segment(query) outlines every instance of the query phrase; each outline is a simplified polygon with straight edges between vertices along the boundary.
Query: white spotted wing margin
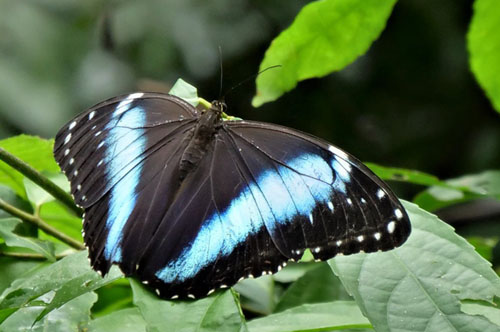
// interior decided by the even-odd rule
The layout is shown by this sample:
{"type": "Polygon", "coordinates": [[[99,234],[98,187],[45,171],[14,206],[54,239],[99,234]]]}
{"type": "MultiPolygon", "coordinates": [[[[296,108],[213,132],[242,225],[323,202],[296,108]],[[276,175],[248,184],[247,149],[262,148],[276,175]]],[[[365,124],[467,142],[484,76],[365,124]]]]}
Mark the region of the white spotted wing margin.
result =
{"type": "Polygon", "coordinates": [[[260,122],[244,121],[227,122],[225,127],[233,142],[235,148],[240,154],[241,163],[246,167],[247,181],[251,182],[258,178],[263,179],[262,172],[267,172],[265,184],[273,190],[262,190],[263,202],[267,203],[265,223],[274,243],[283,255],[292,259],[300,258],[304,249],[309,248],[316,260],[326,260],[338,254],[349,254],[393,249],[404,243],[411,232],[411,224],[403,206],[388,186],[356,158],[326,142],[313,136],[285,127],[260,122]]]}

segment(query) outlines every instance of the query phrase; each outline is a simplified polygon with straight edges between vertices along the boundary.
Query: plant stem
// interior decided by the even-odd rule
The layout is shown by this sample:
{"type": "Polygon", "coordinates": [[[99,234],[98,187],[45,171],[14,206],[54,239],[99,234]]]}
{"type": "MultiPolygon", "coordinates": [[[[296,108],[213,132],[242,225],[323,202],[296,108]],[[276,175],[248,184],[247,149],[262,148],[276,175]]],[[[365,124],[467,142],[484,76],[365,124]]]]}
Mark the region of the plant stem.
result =
{"type": "Polygon", "coordinates": [[[32,223],[36,225],[42,230],[46,233],[58,239],[72,247],[78,250],[83,250],[85,248],[82,243],[76,240],[61,232],[47,223],[39,217],[28,213],[17,208],[0,199],[0,208],[8,213],[21,219],[28,222],[32,223]]]}
{"type": "Polygon", "coordinates": [[[0,147],[0,159],[18,171],[38,185],[77,214],[78,216],[82,216],[82,210],[74,204],[73,198],[67,193],[54,183],[42,174],[20,159],[8,152],[4,149],[0,147]]]}
{"type": "Polygon", "coordinates": [[[211,105],[212,104],[203,98],[199,97],[198,100],[199,104],[200,104],[207,109],[210,109],[211,105]]]}
{"type": "MultiPolygon", "coordinates": [[[[44,256],[40,254],[26,253],[2,251],[0,249],[0,256],[17,258],[26,259],[46,260],[47,258],[44,256]]],[[[56,260],[62,259],[63,258],[67,256],[66,254],[60,254],[55,256],[56,260]]]]}

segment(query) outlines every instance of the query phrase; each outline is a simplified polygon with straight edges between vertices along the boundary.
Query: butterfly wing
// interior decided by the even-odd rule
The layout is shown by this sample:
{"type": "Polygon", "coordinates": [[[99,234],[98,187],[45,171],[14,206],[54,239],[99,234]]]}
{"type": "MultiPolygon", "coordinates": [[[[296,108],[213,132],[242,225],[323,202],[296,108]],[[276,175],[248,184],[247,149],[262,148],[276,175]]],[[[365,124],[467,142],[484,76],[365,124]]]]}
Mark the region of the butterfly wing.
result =
{"type": "MultiPolygon", "coordinates": [[[[139,93],[114,98],[99,104],[79,115],[63,127],[57,135],[54,148],[54,156],[71,183],[71,192],[77,204],[85,208],[84,229],[84,239],[89,249],[92,265],[105,274],[113,261],[120,261],[120,245],[124,227],[144,187],[160,175],[166,162],[180,159],[184,137],[195,125],[198,114],[194,108],[179,98],[167,95],[148,93],[139,93]]],[[[176,189],[174,182],[162,188],[163,199],[173,195],[176,189]]]]}
{"type": "Polygon", "coordinates": [[[187,176],[178,192],[175,200],[166,212],[156,232],[152,237],[135,273],[141,280],[157,290],[158,294],[165,298],[188,297],[200,297],[209,294],[215,289],[227,286],[231,286],[243,277],[258,276],[277,271],[288,259],[282,255],[273,243],[263,224],[256,201],[252,198],[239,166],[235,150],[230,146],[225,133],[220,133],[195,171],[187,176]]]}
{"type": "Polygon", "coordinates": [[[390,188],[357,159],[326,142],[307,134],[288,128],[259,122],[243,121],[226,122],[227,130],[240,154],[241,163],[246,170],[246,180],[260,193],[259,206],[263,212],[266,227],[275,245],[285,257],[296,259],[301,256],[305,248],[309,248],[316,259],[327,259],[339,254],[348,254],[392,249],[402,244],[409,235],[411,228],[407,214],[399,201],[390,188]]]}

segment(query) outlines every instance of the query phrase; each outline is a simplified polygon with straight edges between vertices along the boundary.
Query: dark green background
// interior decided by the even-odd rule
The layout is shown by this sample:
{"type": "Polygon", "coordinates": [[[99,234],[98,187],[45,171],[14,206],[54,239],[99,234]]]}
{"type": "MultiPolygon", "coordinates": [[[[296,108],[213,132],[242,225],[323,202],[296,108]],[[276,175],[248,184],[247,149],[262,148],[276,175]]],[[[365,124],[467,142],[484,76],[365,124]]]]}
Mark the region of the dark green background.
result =
{"type": "MultiPolygon", "coordinates": [[[[59,128],[75,114],[106,98],[139,89],[167,91],[179,76],[199,88],[199,95],[209,100],[219,97],[219,44],[222,48],[224,68],[224,89],[229,88],[255,73],[271,40],[290,23],[307,1],[245,0],[219,1],[86,1],[40,0],[27,2],[0,0],[0,139],[24,132],[53,138],[59,128]],[[105,38],[103,24],[105,15],[109,18],[110,38],[105,38]]],[[[326,78],[306,81],[277,101],[254,110],[250,103],[255,88],[253,79],[226,96],[230,114],[244,118],[278,123],[306,131],[331,141],[364,161],[425,171],[445,178],[499,167],[500,120],[469,71],[465,37],[472,12],[472,1],[456,1],[404,0],[397,4],[385,30],[367,53],[345,69],[326,78]]]]}

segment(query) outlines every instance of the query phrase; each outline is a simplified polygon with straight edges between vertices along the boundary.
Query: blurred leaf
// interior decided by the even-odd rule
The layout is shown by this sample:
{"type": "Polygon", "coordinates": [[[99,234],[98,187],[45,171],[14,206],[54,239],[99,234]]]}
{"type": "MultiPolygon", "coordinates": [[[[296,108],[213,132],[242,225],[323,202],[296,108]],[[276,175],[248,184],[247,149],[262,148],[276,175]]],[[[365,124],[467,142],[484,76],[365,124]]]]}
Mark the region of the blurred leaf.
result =
{"type": "MultiPolygon", "coordinates": [[[[35,208],[39,207],[45,203],[55,200],[55,198],[43,189],[28,178],[24,178],[23,181],[28,200],[32,203],[35,208]]],[[[69,192],[70,186],[68,181],[65,176],[61,173],[56,173],[48,174],[45,172],[45,176],[61,188],[69,192]]]]}
{"type": "Polygon", "coordinates": [[[265,275],[260,277],[242,280],[232,287],[241,295],[241,305],[244,309],[252,312],[266,315],[272,313],[277,301],[274,291],[274,286],[275,288],[273,277],[269,275],[265,275]]]}
{"type": "Polygon", "coordinates": [[[451,205],[476,199],[492,197],[500,200],[500,171],[487,171],[477,174],[468,175],[444,181],[449,187],[433,186],[421,192],[415,197],[414,202],[424,209],[429,211],[433,211],[451,205]]]}
{"type": "MultiPolygon", "coordinates": [[[[47,331],[54,332],[84,331],[90,319],[90,308],[97,299],[97,295],[93,292],[89,292],[71,300],[63,305],[59,308],[51,312],[41,320],[36,322],[37,318],[43,310],[44,306],[38,306],[23,308],[19,309],[5,320],[0,326],[0,331],[24,331],[43,332],[47,331]]],[[[42,298],[40,302],[47,300],[42,298]]]]}
{"type": "Polygon", "coordinates": [[[498,241],[498,239],[479,237],[480,236],[475,236],[473,237],[467,237],[467,240],[483,258],[491,262],[492,258],[492,250],[498,241]]]}
{"type": "Polygon", "coordinates": [[[280,299],[275,308],[274,312],[278,312],[307,303],[314,303],[331,302],[337,300],[350,300],[352,299],[346,291],[338,278],[333,273],[327,263],[323,262],[318,264],[317,264],[315,268],[308,271],[288,288],[280,299]]]}
{"type": "Polygon", "coordinates": [[[193,86],[186,82],[180,78],[179,78],[169,92],[169,94],[174,95],[180,98],[181,98],[190,104],[195,107],[198,105],[199,101],[196,87],[193,86]]]}
{"type": "Polygon", "coordinates": [[[50,242],[38,240],[39,239],[33,238],[20,236],[14,233],[15,228],[23,222],[19,219],[13,218],[8,218],[4,219],[0,219],[0,237],[4,239],[6,244],[11,247],[16,247],[27,248],[46,257],[49,261],[55,261],[54,244],[50,242]]]}
{"type": "Polygon", "coordinates": [[[433,215],[408,202],[403,202],[411,220],[413,229],[409,239],[402,247],[386,252],[359,254],[348,257],[337,257],[329,261],[332,268],[342,281],[347,290],[353,295],[361,309],[370,320],[376,330],[445,331],[451,330],[470,331],[498,331],[498,326],[495,326],[483,317],[467,315],[460,310],[460,300],[468,299],[483,300],[492,303],[494,295],[500,295],[500,279],[491,268],[489,263],[476,253],[469,243],[454,233],[452,228],[433,215]]]}
{"type": "Polygon", "coordinates": [[[500,31],[500,2],[496,0],[474,0],[474,11],[467,36],[468,48],[470,56],[470,66],[479,83],[486,93],[495,109],[500,113],[500,62],[498,61],[500,54],[500,34],[497,32],[500,31]]]}
{"type": "Polygon", "coordinates": [[[96,319],[90,321],[88,328],[89,332],[122,332],[127,331],[142,332],[146,332],[146,323],[143,318],[138,308],[129,308],[116,311],[109,314],[96,319]]]}
{"type": "Polygon", "coordinates": [[[307,304],[261,318],[255,319],[248,322],[248,328],[250,332],[285,332],[292,331],[296,332],[303,331],[327,331],[354,328],[365,328],[370,327],[370,323],[363,315],[354,301],[336,301],[334,302],[315,304],[307,304]]]}
{"type": "Polygon", "coordinates": [[[139,308],[141,313],[147,324],[147,331],[167,331],[171,332],[182,331],[196,331],[203,332],[216,331],[220,332],[231,331],[231,332],[244,330],[245,324],[238,303],[238,299],[232,291],[219,291],[208,297],[195,301],[167,301],[159,298],[135,280],[131,279],[131,284],[134,295],[134,302],[139,308]]]}
{"type": "Polygon", "coordinates": [[[500,327],[500,308],[497,306],[493,306],[490,304],[478,301],[463,301],[461,305],[461,310],[465,313],[469,315],[474,315],[483,316],[490,320],[493,323],[500,327]]]}
{"type": "Polygon", "coordinates": [[[384,28],[387,20],[391,13],[396,0],[320,0],[306,5],[296,17],[292,25],[273,40],[260,66],[260,71],[275,65],[281,65],[281,68],[268,71],[257,77],[257,92],[251,103],[256,107],[278,98],[284,93],[294,88],[298,81],[316,77],[320,77],[342,69],[368,50],[371,45],[378,37],[384,28]]]}
{"type": "Polygon", "coordinates": [[[92,311],[93,317],[99,317],[107,315],[115,311],[133,306],[133,294],[130,286],[130,282],[126,277],[115,281],[96,290],[99,298],[98,302],[93,306],[92,311]]]}
{"type": "MultiPolygon", "coordinates": [[[[35,273],[39,270],[50,264],[46,261],[32,260],[21,260],[9,257],[0,257],[0,294],[7,288],[9,287],[14,280],[20,280],[28,277],[35,273]]],[[[2,320],[0,317],[0,321],[2,320]]]]}
{"type": "MultiPolygon", "coordinates": [[[[47,203],[43,204],[40,210],[40,217],[49,224],[65,234],[70,236],[76,240],[83,241],[82,234],[81,235],[82,227],[82,219],[74,215],[73,213],[56,201],[54,201],[47,203]]],[[[43,238],[53,238],[49,236],[45,236],[45,234],[41,232],[40,237],[43,238]]]]}
{"type": "Polygon", "coordinates": [[[297,280],[309,271],[317,267],[318,263],[314,262],[300,263],[288,262],[287,266],[285,266],[282,270],[277,273],[273,275],[273,279],[278,282],[285,283],[289,283],[293,282],[297,280]]]}
{"type": "Polygon", "coordinates": [[[104,278],[100,277],[96,272],[91,269],[87,259],[88,254],[85,250],[68,256],[50,265],[27,278],[14,281],[11,286],[4,291],[0,296],[0,309],[17,308],[31,306],[37,306],[41,305],[33,300],[49,292],[54,291],[55,293],[51,300],[44,305],[44,309],[40,314],[40,318],[55,309],[77,297],[83,294],[94,290],[123,276],[116,267],[112,268],[108,275],[104,278]]]}
{"type": "MultiPolygon", "coordinates": [[[[13,206],[26,212],[31,213],[33,209],[30,203],[26,200],[22,198],[14,192],[11,188],[4,185],[0,184],[0,199],[13,206]]],[[[38,227],[35,225],[27,222],[23,222],[22,224],[18,226],[16,230],[18,235],[36,237],[38,236],[38,227]]],[[[0,219],[13,217],[12,215],[0,209],[0,219]]]]}
{"type": "MultiPolygon", "coordinates": [[[[45,140],[38,137],[23,135],[7,138],[9,139],[0,140],[0,147],[4,149],[27,163],[32,167],[39,171],[59,172],[60,170],[54,159],[52,154],[53,144],[53,140],[45,140]]],[[[23,180],[23,175],[12,168],[8,165],[0,161],[0,182],[10,187],[20,196],[24,198],[26,197],[23,180]]]]}
{"type": "Polygon", "coordinates": [[[415,170],[382,166],[372,163],[364,163],[378,176],[384,180],[389,180],[405,182],[422,185],[428,186],[435,185],[448,185],[441,181],[435,176],[422,172],[415,170]]]}

